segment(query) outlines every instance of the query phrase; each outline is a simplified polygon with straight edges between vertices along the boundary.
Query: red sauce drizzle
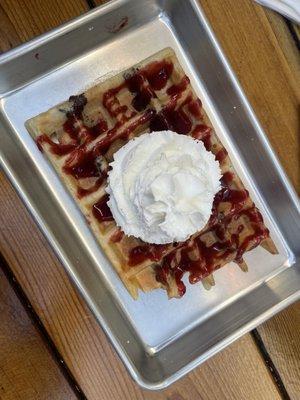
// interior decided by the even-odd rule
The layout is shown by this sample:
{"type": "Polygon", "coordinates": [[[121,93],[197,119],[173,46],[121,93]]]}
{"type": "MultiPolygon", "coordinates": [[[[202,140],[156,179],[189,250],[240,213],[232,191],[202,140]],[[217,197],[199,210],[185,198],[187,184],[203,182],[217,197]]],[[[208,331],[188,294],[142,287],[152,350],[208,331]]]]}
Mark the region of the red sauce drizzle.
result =
{"type": "Polygon", "coordinates": [[[109,199],[108,195],[103,196],[98,202],[93,205],[93,207],[92,211],[94,216],[100,223],[105,222],[113,221],[113,217],[110,209],[107,203],[109,199]]]}
{"type": "Polygon", "coordinates": [[[156,91],[163,89],[166,85],[172,73],[174,68],[173,63],[162,60],[164,61],[160,61],[154,62],[146,66],[142,71],[146,76],[153,90],[158,90],[156,91]]]}
{"type": "Polygon", "coordinates": [[[218,206],[224,202],[229,202],[231,207],[230,211],[230,215],[236,214],[238,212],[242,209],[245,203],[249,196],[248,190],[238,190],[230,189],[229,187],[225,186],[216,194],[214,200],[211,214],[209,222],[209,226],[215,225],[222,217],[222,212],[220,215],[218,206]]]}
{"type": "Polygon", "coordinates": [[[124,124],[120,123],[117,123],[114,128],[109,131],[108,132],[105,137],[96,144],[93,151],[95,155],[105,154],[109,148],[116,138],[128,139],[129,136],[134,130],[150,121],[155,114],[155,110],[147,109],[143,115],[131,123],[119,133],[117,132],[119,128],[124,124]]]}
{"type": "Polygon", "coordinates": [[[97,138],[99,135],[107,131],[108,130],[108,126],[106,121],[104,119],[100,119],[95,125],[89,128],[85,127],[88,131],[90,138],[93,139],[97,138]]]}
{"type": "Polygon", "coordinates": [[[49,136],[43,134],[39,136],[38,136],[36,140],[37,145],[40,151],[43,152],[43,144],[46,143],[50,145],[50,149],[52,153],[56,155],[61,156],[68,154],[73,151],[76,147],[76,145],[72,144],[62,144],[56,143],[51,140],[49,136]]]}
{"type": "Polygon", "coordinates": [[[218,151],[215,157],[217,161],[219,161],[221,163],[225,160],[228,154],[227,150],[224,148],[222,148],[222,149],[218,151]]]}
{"type": "Polygon", "coordinates": [[[161,111],[151,120],[150,125],[150,130],[151,132],[156,131],[161,131],[171,129],[170,123],[169,122],[163,111],[161,111]]]}
{"type": "Polygon", "coordinates": [[[198,124],[194,129],[192,133],[192,136],[196,139],[202,140],[207,151],[211,149],[211,133],[212,129],[208,126],[203,124],[198,124]]]}
{"type": "Polygon", "coordinates": [[[224,173],[220,181],[221,181],[221,185],[224,187],[229,186],[232,181],[233,181],[234,175],[232,172],[228,171],[224,173]]]}
{"type": "Polygon", "coordinates": [[[118,86],[118,87],[111,89],[104,93],[103,98],[103,104],[104,106],[112,117],[116,117],[120,114],[124,114],[128,109],[129,108],[125,105],[121,105],[116,95],[124,88],[126,87],[126,80],[125,82],[118,86]]]}
{"type": "Polygon", "coordinates": [[[137,72],[132,75],[131,75],[125,77],[126,84],[128,88],[131,93],[136,93],[140,92],[141,88],[146,85],[147,85],[146,79],[143,73],[141,72],[137,72]]]}
{"type": "MultiPolygon", "coordinates": [[[[150,103],[152,98],[156,97],[155,90],[160,90],[165,87],[168,81],[173,70],[173,64],[164,60],[159,62],[154,62],[148,65],[140,70],[136,72],[132,75],[125,77],[125,86],[127,86],[131,93],[134,93],[135,95],[132,101],[132,105],[137,111],[141,111],[145,109],[150,103]]],[[[125,87],[123,85],[121,88],[125,87]]]]}
{"type": "Polygon", "coordinates": [[[166,245],[146,244],[145,245],[137,246],[132,249],[131,250],[129,254],[128,261],[129,266],[134,266],[139,264],[149,259],[149,260],[154,261],[159,261],[161,258],[164,252],[167,248],[168,246],[166,245]]]}
{"type": "MultiPolygon", "coordinates": [[[[192,96],[188,96],[176,111],[177,98],[178,92],[162,110],[154,117],[150,123],[150,131],[172,130],[180,134],[189,134],[192,128],[192,122],[184,109],[188,105],[188,111],[191,104],[195,103],[192,107],[193,112],[197,112],[193,108],[200,107],[198,101],[193,101],[192,96]]],[[[199,111],[201,115],[201,108],[199,111]]],[[[175,88],[174,91],[175,94],[175,88]]]]}
{"type": "Polygon", "coordinates": [[[99,171],[95,162],[96,158],[92,150],[87,152],[86,147],[82,146],[74,150],[70,156],[66,161],[63,167],[64,173],[71,175],[75,178],[78,179],[91,177],[95,177],[99,176],[99,171]]]}
{"type": "Polygon", "coordinates": [[[244,253],[251,248],[252,249],[258,246],[261,242],[263,240],[269,236],[269,231],[263,224],[263,219],[260,213],[257,208],[253,207],[244,211],[244,214],[248,217],[250,222],[252,222],[252,227],[254,230],[253,234],[246,237],[240,245],[237,252],[235,259],[237,262],[241,262],[244,253]]]}
{"type": "Polygon", "coordinates": [[[178,84],[175,84],[168,88],[167,93],[169,96],[178,98],[184,92],[188,86],[190,82],[190,79],[185,75],[178,84]]]}
{"type": "Polygon", "coordinates": [[[154,117],[150,123],[150,131],[172,130],[180,134],[187,134],[191,131],[192,125],[191,121],[187,115],[182,109],[176,110],[169,110],[166,108],[161,111],[154,117]]]}
{"type": "Polygon", "coordinates": [[[148,89],[143,89],[145,90],[142,90],[138,93],[136,95],[132,101],[132,104],[134,108],[138,111],[142,111],[143,110],[150,104],[152,96],[152,92],[148,89]]]}
{"type": "MultiPolygon", "coordinates": [[[[180,134],[189,134],[192,129],[192,122],[190,116],[200,119],[202,105],[199,99],[193,100],[192,96],[188,96],[184,102],[176,109],[177,100],[186,89],[190,80],[185,76],[178,84],[174,84],[167,89],[167,93],[171,98],[169,104],[158,113],[150,108],[139,118],[132,122],[120,132],[120,128],[128,121],[135,116],[137,112],[129,112],[128,107],[121,104],[117,96],[122,89],[127,88],[134,96],[131,104],[138,112],[146,109],[151,103],[151,99],[156,96],[155,92],[165,87],[173,71],[173,63],[166,61],[152,63],[129,77],[125,78],[125,82],[115,88],[108,90],[103,96],[103,104],[111,116],[117,119],[117,123],[91,150],[87,150],[86,143],[108,130],[107,121],[100,119],[94,127],[86,127],[82,122],[82,116],[87,100],[84,94],[69,98],[73,103],[71,111],[67,113],[67,120],[64,125],[64,130],[69,136],[73,143],[67,144],[54,143],[46,134],[37,138],[37,144],[42,152],[42,145],[46,143],[51,146],[51,151],[57,155],[65,155],[71,153],[63,168],[65,173],[70,174],[77,179],[98,177],[92,187],[85,189],[78,187],[78,196],[83,197],[97,190],[102,184],[106,177],[106,172],[102,173],[97,166],[97,157],[105,154],[116,138],[128,139],[130,133],[143,124],[150,123],[150,131],[165,130],[170,129],[180,134]]],[[[236,261],[240,262],[245,251],[258,245],[269,233],[267,229],[262,226],[262,216],[254,206],[251,210],[241,211],[249,195],[246,190],[235,190],[228,187],[234,178],[231,172],[226,172],[221,179],[222,188],[215,197],[209,227],[214,234],[217,240],[212,246],[206,246],[199,236],[184,243],[165,256],[163,255],[170,246],[149,244],[138,246],[132,249],[129,254],[129,265],[134,266],[140,264],[148,259],[155,262],[163,258],[162,263],[157,269],[157,280],[168,286],[168,276],[172,275],[175,279],[180,297],[184,294],[186,289],[182,279],[184,273],[188,272],[191,284],[197,282],[219,267],[226,257],[234,254],[236,261]],[[240,243],[239,235],[244,228],[243,224],[238,226],[236,232],[228,232],[227,226],[233,218],[239,218],[239,213],[247,216],[252,225],[254,232],[240,243]],[[218,209],[221,202],[228,202],[232,206],[229,215],[225,217],[218,209]],[[200,254],[199,260],[195,260],[190,257],[192,250],[196,254],[200,254]]],[[[113,221],[113,216],[107,204],[109,198],[106,194],[92,208],[93,215],[100,223],[113,221]]],[[[211,128],[203,124],[198,124],[191,133],[194,138],[202,140],[207,150],[211,150],[211,128]]],[[[110,239],[114,243],[121,241],[124,234],[121,230],[117,230],[110,239]]],[[[221,163],[227,157],[226,149],[221,149],[216,155],[216,159],[221,163]]]]}
{"type": "Polygon", "coordinates": [[[145,75],[141,72],[138,72],[133,75],[125,78],[127,86],[131,93],[136,94],[132,101],[132,105],[137,111],[141,111],[145,109],[151,102],[151,98],[155,96],[154,92],[152,91],[147,82],[145,75]]]}
{"type": "Polygon", "coordinates": [[[249,196],[249,194],[247,190],[237,190],[231,189],[227,187],[224,187],[217,193],[214,200],[214,204],[218,205],[222,202],[229,202],[231,203],[231,207],[233,207],[236,205],[242,204],[246,201],[249,196]]]}
{"type": "Polygon", "coordinates": [[[77,119],[72,115],[69,115],[67,119],[63,125],[63,130],[68,134],[70,138],[77,141],[78,137],[79,131],[78,127],[75,126],[76,124],[77,119]]]}
{"type": "Polygon", "coordinates": [[[189,102],[188,107],[189,112],[196,118],[201,118],[202,116],[201,110],[202,108],[202,104],[200,99],[198,97],[197,99],[189,102]]]}
{"type": "Polygon", "coordinates": [[[107,131],[108,127],[107,123],[104,119],[100,119],[94,126],[89,127],[83,124],[82,121],[77,119],[73,116],[69,116],[65,122],[63,126],[64,132],[68,133],[69,137],[78,145],[89,142],[93,140],[103,133],[107,131]]]}
{"type": "Polygon", "coordinates": [[[269,235],[269,231],[262,226],[262,217],[256,207],[241,212],[241,215],[231,215],[227,217],[214,226],[210,230],[219,240],[208,247],[201,239],[201,235],[186,242],[184,246],[180,249],[175,249],[170,253],[164,257],[161,266],[157,266],[156,275],[156,279],[164,285],[168,287],[168,276],[172,276],[175,280],[178,288],[178,293],[181,297],[185,292],[185,286],[182,280],[184,273],[189,272],[189,282],[193,284],[204,278],[220,267],[228,257],[234,258],[236,262],[241,262],[244,252],[257,246],[269,235]],[[236,219],[243,215],[248,217],[254,233],[249,235],[240,243],[239,235],[244,229],[244,225],[238,225],[236,232],[229,234],[227,227],[233,218],[236,219]],[[191,257],[191,252],[196,250],[200,257],[196,260],[191,257]]]}

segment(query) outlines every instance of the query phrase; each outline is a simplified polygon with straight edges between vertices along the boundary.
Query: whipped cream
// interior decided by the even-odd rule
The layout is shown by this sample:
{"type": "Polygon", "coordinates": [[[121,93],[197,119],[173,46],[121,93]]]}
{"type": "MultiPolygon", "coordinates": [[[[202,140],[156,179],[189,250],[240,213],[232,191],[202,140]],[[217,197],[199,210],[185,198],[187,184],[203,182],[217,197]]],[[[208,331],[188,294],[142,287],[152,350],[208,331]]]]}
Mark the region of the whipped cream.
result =
{"type": "Polygon", "coordinates": [[[196,232],[204,228],[209,219],[215,194],[220,190],[220,184],[221,172],[218,163],[212,153],[206,150],[202,142],[191,137],[175,133],[171,131],[162,131],[143,135],[130,141],[114,154],[114,161],[110,164],[112,168],[109,173],[108,185],[106,190],[110,197],[108,205],[118,226],[123,230],[126,235],[137,237],[148,243],[163,244],[184,241],[196,232]]]}

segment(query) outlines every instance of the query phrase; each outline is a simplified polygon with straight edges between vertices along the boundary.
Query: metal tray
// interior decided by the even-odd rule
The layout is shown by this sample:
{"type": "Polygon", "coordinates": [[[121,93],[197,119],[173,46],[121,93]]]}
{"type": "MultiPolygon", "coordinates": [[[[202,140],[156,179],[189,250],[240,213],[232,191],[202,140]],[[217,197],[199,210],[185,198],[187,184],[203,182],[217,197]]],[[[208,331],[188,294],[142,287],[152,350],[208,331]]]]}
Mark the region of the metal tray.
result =
{"type": "Polygon", "coordinates": [[[144,388],[159,389],[167,386],[243,334],[298,298],[300,294],[300,216],[298,199],[280,166],[201,10],[195,0],[115,0],[1,56],[0,61],[0,116],[1,160],[5,171],[51,244],[82,295],[107,334],[133,377],[144,388]],[[131,66],[166,46],[172,47],[202,100],[222,142],[227,148],[238,172],[264,216],[280,254],[272,257],[259,247],[245,256],[250,269],[247,275],[232,265],[222,269],[215,274],[216,285],[209,293],[200,285],[189,286],[186,296],[180,300],[167,300],[164,292],[158,291],[141,296],[138,301],[132,300],[96,242],[83,217],[50,165],[39,151],[23,125],[26,120],[93,85],[97,81],[131,66]]]}

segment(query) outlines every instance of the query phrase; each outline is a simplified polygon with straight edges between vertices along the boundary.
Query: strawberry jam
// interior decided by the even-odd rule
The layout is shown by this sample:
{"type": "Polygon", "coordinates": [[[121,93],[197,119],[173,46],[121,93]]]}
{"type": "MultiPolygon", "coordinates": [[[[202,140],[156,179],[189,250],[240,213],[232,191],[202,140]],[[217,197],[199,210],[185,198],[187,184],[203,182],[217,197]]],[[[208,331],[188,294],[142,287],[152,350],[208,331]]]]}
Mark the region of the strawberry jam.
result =
{"type": "Polygon", "coordinates": [[[108,195],[103,196],[98,202],[93,205],[93,214],[94,216],[100,223],[105,222],[113,221],[113,217],[109,207],[107,203],[109,199],[108,195]]]}

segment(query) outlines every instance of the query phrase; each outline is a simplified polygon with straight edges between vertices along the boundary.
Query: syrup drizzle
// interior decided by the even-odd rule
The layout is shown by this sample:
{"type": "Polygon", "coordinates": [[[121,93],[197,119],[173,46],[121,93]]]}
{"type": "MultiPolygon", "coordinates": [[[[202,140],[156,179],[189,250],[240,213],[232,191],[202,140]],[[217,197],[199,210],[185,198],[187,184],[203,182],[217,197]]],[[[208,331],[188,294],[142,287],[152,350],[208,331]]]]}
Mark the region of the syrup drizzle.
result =
{"type": "Polygon", "coordinates": [[[215,157],[217,161],[222,164],[222,163],[226,158],[228,154],[227,150],[224,148],[222,148],[222,149],[218,151],[215,157]]]}
{"type": "Polygon", "coordinates": [[[107,203],[109,199],[109,195],[104,195],[98,202],[93,205],[92,211],[94,216],[100,223],[113,221],[113,217],[109,207],[107,203]]]}
{"type": "Polygon", "coordinates": [[[62,156],[68,154],[77,147],[73,144],[58,144],[52,141],[48,135],[43,134],[39,136],[38,136],[36,140],[37,145],[40,151],[43,152],[43,144],[46,143],[50,145],[51,151],[54,154],[58,156],[62,156]]]}
{"type": "Polygon", "coordinates": [[[130,252],[129,255],[129,266],[134,266],[140,264],[148,259],[155,262],[155,261],[159,261],[162,257],[162,256],[165,251],[169,246],[167,245],[145,244],[143,245],[134,247],[130,252]]]}
{"type": "MultiPolygon", "coordinates": [[[[151,131],[172,130],[180,134],[191,134],[194,138],[202,140],[207,150],[212,150],[211,136],[213,130],[202,122],[202,102],[189,94],[179,107],[178,102],[190,83],[188,76],[184,76],[179,83],[169,86],[166,91],[171,100],[158,114],[151,106],[151,101],[157,97],[156,92],[166,87],[174,68],[170,61],[154,62],[126,77],[124,82],[119,86],[109,90],[103,94],[102,102],[110,116],[116,119],[115,126],[109,130],[107,122],[101,118],[90,128],[83,123],[84,108],[88,102],[84,94],[70,97],[72,108],[67,114],[63,128],[69,139],[69,143],[55,143],[46,135],[40,135],[37,139],[38,148],[42,151],[45,143],[57,157],[68,155],[63,167],[64,172],[72,176],[77,180],[87,178],[96,178],[92,186],[86,189],[78,184],[77,193],[79,199],[98,190],[106,182],[107,171],[102,171],[98,168],[97,161],[99,156],[103,157],[117,138],[128,140],[132,132],[147,123],[151,131]],[[119,94],[124,89],[128,89],[132,95],[132,109],[121,103],[119,94]],[[95,140],[95,144],[91,147],[86,145],[95,140]],[[137,112],[145,111],[138,119],[137,112]],[[105,133],[105,137],[96,139],[105,133]]],[[[174,250],[168,253],[172,245],[156,245],[142,244],[130,250],[128,264],[133,267],[149,259],[153,262],[162,261],[156,270],[156,279],[168,287],[168,277],[172,276],[175,280],[180,297],[184,294],[186,289],[182,279],[184,273],[188,272],[190,283],[196,283],[224,264],[224,259],[234,257],[237,262],[241,262],[244,252],[258,245],[269,233],[262,223],[261,214],[254,206],[247,210],[242,210],[249,195],[246,190],[236,190],[229,187],[234,177],[231,171],[224,173],[221,180],[222,188],[215,197],[207,232],[212,233],[218,240],[208,247],[201,234],[181,244],[173,244],[174,250]],[[240,241],[240,235],[244,228],[243,224],[238,225],[235,232],[228,233],[227,226],[242,216],[249,219],[254,232],[240,241]],[[219,206],[224,203],[230,203],[229,213],[224,217],[219,206]],[[195,253],[200,256],[195,258],[195,253]]],[[[91,207],[93,215],[100,223],[113,222],[113,217],[107,203],[109,196],[105,195],[91,207]]],[[[119,228],[110,239],[113,244],[122,241],[124,234],[119,228]]],[[[227,156],[227,152],[223,147],[214,155],[221,164],[227,156]]]]}
{"type": "Polygon", "coordinates": [[[204,124],[198,124],[194,129],[192,132],[192,136],[196,139],[203,141],[205,147],[207,151],[211,150],[211,145],[212,147],[211,141],[211,137],[212,129],[206,125],[204,124]]]}
{"type": "Polygon", "coordinates": [[[234,214],[229,216],[212,227],[209,230],[218,240],[209,246],[204,242],[202,234],[188,241],[185,246],[180,249],[176,249],[163,258],[162,264],[156,267],[156,279],[164,285],[168,287],[168,277],[170,276],[174,278],[176,282],[179,296],[183,295],[186,289],[184,284],[181,279],[185,273],[189,273],[189,282],[193,284],[201,280],[223,265],[225,260],[233,260],[239,263],[242,261],[243,254],[247,251],[259,245],[269,234],[269,230],[261,225],[262,216],[255,206],[238,214],[234,214]],[[247,216],[254,232],[247,236],[240,242],[240,233],[245,229],[242,224],[238,225],[235,232],[228,231],[227,227],[234,219],[238,219],[247,216]],[[192,252],[200,255],[195,259],[191,256],[192,252]]]}

